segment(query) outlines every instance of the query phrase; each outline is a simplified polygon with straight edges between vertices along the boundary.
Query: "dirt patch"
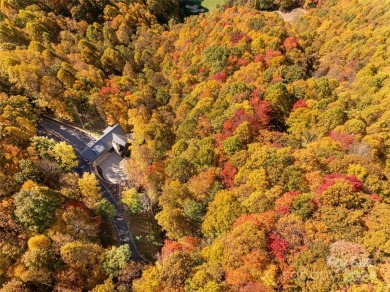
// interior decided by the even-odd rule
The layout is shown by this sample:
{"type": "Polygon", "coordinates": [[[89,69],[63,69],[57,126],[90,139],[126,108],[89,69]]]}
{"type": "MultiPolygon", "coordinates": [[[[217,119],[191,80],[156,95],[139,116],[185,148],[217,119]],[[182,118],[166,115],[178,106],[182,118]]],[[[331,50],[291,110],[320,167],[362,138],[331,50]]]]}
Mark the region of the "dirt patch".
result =
{"type": "Polygon", "coordinates": [[[161,229],[156,221],[152,215],[143,213],[137,214],[133,214],[127,210],[124,213],[125,220],[127,221],[130,230],[133,237],[134,242],[140,254],[150,261],[154,261],[156,259],[155,257],[161,250],[163,244],[164,238],[161,229]]]}
{"type": "Polygon", "coordinates": [[[308,11],[302,8],[297,8],[288,12],[276,11],[279,16],[286,22],[292,23],[292,24],[296,22],[299,18],[306,14],[308,11]]]}

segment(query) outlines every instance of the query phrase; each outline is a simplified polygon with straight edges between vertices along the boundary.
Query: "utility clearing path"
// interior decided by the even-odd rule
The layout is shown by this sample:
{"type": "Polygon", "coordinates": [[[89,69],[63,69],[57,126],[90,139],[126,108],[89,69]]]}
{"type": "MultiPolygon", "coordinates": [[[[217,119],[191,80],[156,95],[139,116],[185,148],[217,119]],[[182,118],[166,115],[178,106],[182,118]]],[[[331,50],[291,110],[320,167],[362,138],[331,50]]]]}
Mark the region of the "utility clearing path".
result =
{"type": "Polygon", "coordinates": [[[297,8],[288,12],[276,11],[279,16],[286,22],[288,22],[292,24],[296,22],[299,18],[306,14],[308,11],[302,8],[297,8]]]}

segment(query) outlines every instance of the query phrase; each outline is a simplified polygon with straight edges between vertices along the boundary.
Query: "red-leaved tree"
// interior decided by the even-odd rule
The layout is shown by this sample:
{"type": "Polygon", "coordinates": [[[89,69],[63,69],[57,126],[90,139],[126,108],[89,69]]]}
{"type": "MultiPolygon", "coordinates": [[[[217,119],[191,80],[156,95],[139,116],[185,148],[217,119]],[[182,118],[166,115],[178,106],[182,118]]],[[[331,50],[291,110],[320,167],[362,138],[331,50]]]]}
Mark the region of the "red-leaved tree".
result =
{"type": "Polygon", "coordinates": [[[332,186],[338,181],[344,181],[348,183],[352,186],[352,191],[355,192],[359,191],[362,187],[362,182],[355,176],[350,176],[342,174],[330,174],[326,176],[325,177],[322,184],[318,186],[317,190],[316,191],[317,194],[320,194],[332,186]]]}
{"type": "Polygon", "coordinates": [[[236,173],[237,175],[237,170],[232,163],[228,162],[226,162],[223,166],[221,173],[222,181],[223,184],[229,188],[232,188],[234,185],[234,180],[236,173]]]}
{"type": "Polygon", "coordinates": [[[285,254],[289,246],[288,242],[284,240],[282,236],[281,236],[276,232],[272,232],[269,236],[269,248],[271,252],[272,255],[278,260],[284,260],[285,254]]]}

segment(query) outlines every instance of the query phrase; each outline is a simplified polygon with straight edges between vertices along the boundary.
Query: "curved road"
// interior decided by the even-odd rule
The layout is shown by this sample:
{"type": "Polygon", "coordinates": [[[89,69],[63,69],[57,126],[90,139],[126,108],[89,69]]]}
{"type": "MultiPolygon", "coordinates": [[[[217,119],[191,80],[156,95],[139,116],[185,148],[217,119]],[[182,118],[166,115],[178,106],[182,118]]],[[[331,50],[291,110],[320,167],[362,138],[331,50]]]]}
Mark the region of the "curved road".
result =
{"type": "MultiPolygon", "coordinates": [[[[58,140],[64,141],[73,146],[74,149],[78,157],[78,166],[75,170],[80,176],[85,172],[92,172],[91,166],[81,158],[80,153],[86,148],[93,138],[88,134],[68,125],[45,117],[42,117],[39,127],[41,134],[58,140]]],[[[118,239],[118,243],[122,245],[127,243],[130,247],[132,260],[137,261],[148,262],[139,253],[135,245],[128,226],[125,220],[124,220],[122,208],[114,198],[113,195],[116,191],[116,187],[114,191],[111,186],[100,179],[100,183],[104,197],[114,205],[116,210],[116,214],[112,220],[118,239]]]]}

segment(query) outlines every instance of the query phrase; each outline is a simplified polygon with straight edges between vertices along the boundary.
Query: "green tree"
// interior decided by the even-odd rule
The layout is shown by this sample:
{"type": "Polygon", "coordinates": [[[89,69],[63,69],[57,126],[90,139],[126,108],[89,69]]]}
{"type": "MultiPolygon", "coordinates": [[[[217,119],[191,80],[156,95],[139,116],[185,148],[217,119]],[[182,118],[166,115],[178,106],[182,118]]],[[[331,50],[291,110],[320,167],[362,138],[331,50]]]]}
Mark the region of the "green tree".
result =
{"type": "Polygon", "coordinates": [[[134,188],[130,189],[129,189],[122,193],[122,201],[128,208],[129,206],[130,211],[135,214],[140,212],[142,209],[141,197],[143,194],[138,193],[136,189],[134,188]]]}
{"type": "Polygon", "coordinates": [[[178,180],[183,183],[187,181],[195,172],[195,168],[191,162],[183,158],[179,157],[174,157],[169,163],[166,169],[167,172],[169,176],[173,178],[178,180]]]}
{"type": "Polygon", "coordinates": [[[104,52],[101,58],[102,65],[106,72],[114,72],[118,73],[122,71],[125,62],[120,52],[112,48],[107,48],[104,52]]]}
{"type": "Polygon", "coordinates": [[[232,155],[240,150],[242,146],[240,140],[235,136],[234,136],[227,138],[223,143],[223,148],[224,152],[228,154],[228,155],[232,155]]]}
{"type": "Polygon", "coordinates": [[[46,187],[34,187],[28,190],[22,190],[14,196],[15,202],[15,216],[19,222],[33,232],[41,232],[51,225],[53,222],[55,210],[59,207],[59,198],[57,193],[46,187]]]}
{"type": "Polygon", "coordinates": [[[205,64],[210,67],[210,73],[213,74],[223,71],[226,65],[227,60],[229,55],[229,51],[226,47],[220,46],[211,46],[205,48],[202,54],[202,59],[205,64]]]}
{"type": "Polygon", "coordinates": [[[95,207],[97,210],[97,214],[104,217],[108,217],[111,218],[115,216],[116,214],[115,206],[111,203],[105,198],[103,198],[97,202],[95,206],[95,207]]]}
{"type": "Polygon", "coordinates": [[[118,247],[113,247],[108,251],[106,253],[104,257],[103,265],[103,269],[107,272],[106,273],[113,277],[118,277],[120,274],[122,269],[126,266],[130,259],[131,254],[130,250],[129,245],[122,245],[118,247]]]}
{"type": "Polygon", "coordinates": [[[16,182],[20,183],[24,183],[27,180],[31,180],[37,182],[39,182],[39,171],[37,167],[32,161],[27,159],[24,159],[19,162],[19,172],[15,174],[14,178],[16,182]]]}
{"type": "Polygon", "coordinates": [[[214,138],[210,137],[206,137],[199,141],[198,144],[199,148],[199,152],[196,158],[196,163],[200,165],[212,166],[214,164],[215,158],[215,152],[216,142],[214,138]]]}
{"type": "Polygon", "coordinates": [[[304,219],[308,218],[314,213],[315,207],[312,194],[306,193],[304,194],[298,195],[298,196],[294,198],[291,204],[291,212],[298,215],[304,219]]]}
{"type": "Polygon", "coordinates": [[[54,148],[56,144],[54,140],[46,137],[41,137],[35,136],[31,138],[31,142],[30,144],[34,150],[38,153],[41,158],[50,159],[48,160],[53,159],[52,153],[52,149],[54,148]]]}
{"type": "Polygon", "coordinates": [[[294,101],[293,97],[291,97],[286,87],[283,83],[279,82],[269,87],[267,91],[264,99],[270,102],[272,107],[276,112],[286,116],[289,112],[294,101]]]}

